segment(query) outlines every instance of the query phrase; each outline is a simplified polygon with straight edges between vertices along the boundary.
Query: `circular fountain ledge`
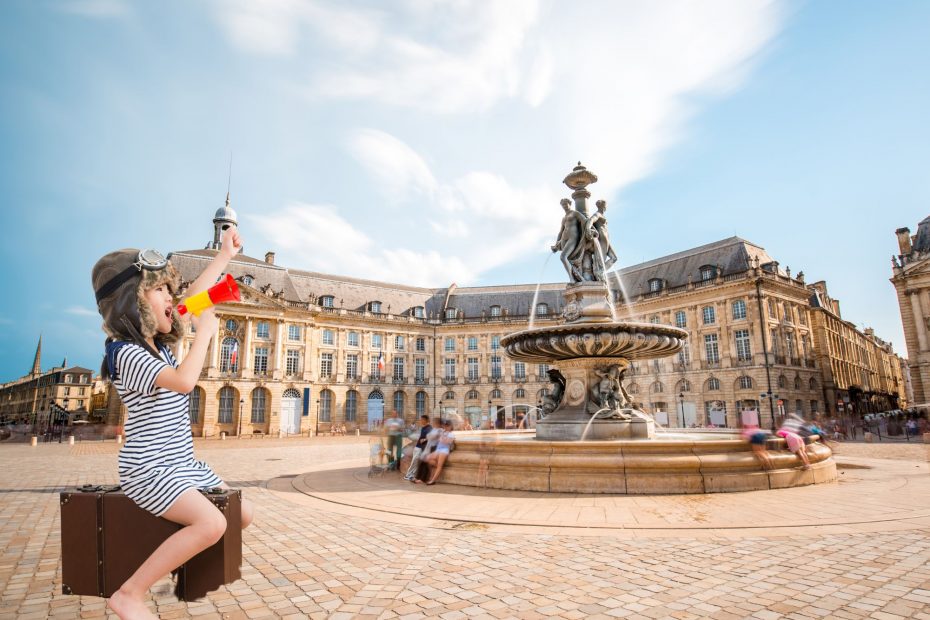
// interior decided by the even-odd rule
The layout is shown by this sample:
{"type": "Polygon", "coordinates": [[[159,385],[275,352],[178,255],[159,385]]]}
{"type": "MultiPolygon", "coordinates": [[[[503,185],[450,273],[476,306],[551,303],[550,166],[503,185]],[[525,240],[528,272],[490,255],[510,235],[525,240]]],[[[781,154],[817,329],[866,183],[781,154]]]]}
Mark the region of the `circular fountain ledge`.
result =
{"type": "Polygon", "coordinates": [[[711,493],[787,488],[836,481],[837,473],[831,450],[817,440],[806,447],[812,466],[804,471],[801,461],[787,449],[783,439],[770,439],[768,447],[774,468],[765,471],[752,453],[750,446],[732,431],[690,429],[680,433],[660,433],[654,440],[568,441],[547,441],[535,439],[535,431],[488,431],[456,432],[456,446],[443,469],[442,482],[474,487],[526,491],[620,494],[678,494],[711,493]]]}

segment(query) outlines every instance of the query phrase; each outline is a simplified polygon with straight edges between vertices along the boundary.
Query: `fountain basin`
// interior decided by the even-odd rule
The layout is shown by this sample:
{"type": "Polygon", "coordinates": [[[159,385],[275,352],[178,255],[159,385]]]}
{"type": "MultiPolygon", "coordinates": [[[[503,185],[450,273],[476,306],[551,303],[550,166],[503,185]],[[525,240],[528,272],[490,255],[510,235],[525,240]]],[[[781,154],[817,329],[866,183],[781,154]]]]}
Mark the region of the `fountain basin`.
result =
{"type": "Polygon", "coordinates": [[[689,430],[667,436],[660,432],[654,440],[576,441],[548,441],[537,439],[532,431],[488,431],[456,432],[456,447],[447,461],[442,474],[442,482],[475,487],[528,491],[621,494],[662,494],[731,492],[783,488],[836,481],[836,467],[831,450],[818,440],[807,446],[812,468],[803,471],[801,461],[787,449],[783,438],[769,439],[769,454],[773,461],[773,469],[765,471],[753,455],[750,447],[735,431],[689,430]]]}
{"type": "Polygon", "coordinates": [[[648,323],[610,322],[573,323],[529,329],[509,334],[500,340],[510,358],[531,363],[545,363],[581,358],[623,359],[628,360],[649,359],[666,357],[680,351],[688,331],[671,326],[648,323]]]}

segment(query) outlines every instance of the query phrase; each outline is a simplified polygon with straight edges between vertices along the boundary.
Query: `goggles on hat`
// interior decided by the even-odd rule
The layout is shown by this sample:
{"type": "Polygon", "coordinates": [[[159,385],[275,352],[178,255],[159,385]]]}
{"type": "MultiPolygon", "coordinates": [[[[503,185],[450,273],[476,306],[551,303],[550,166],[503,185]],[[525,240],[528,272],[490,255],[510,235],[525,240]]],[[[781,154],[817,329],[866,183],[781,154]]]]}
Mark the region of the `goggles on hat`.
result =
{"type": "Polygon", "coordinates": [[[157,250],[145,249],[138,252],[136,261],[130,265],[103,285],[95,293],[96,301],[99,302],[117,290],[122,284],[135,275],[142,272],[143,269],[150,271],[159,271],[168,266],[168,259],[157,250]]]}

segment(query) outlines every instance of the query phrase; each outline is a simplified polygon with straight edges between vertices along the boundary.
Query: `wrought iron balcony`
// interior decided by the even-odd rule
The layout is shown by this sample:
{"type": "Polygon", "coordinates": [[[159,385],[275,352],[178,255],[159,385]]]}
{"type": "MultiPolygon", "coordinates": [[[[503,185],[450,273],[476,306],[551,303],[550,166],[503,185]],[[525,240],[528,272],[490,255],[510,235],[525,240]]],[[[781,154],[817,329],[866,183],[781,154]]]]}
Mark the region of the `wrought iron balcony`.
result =
{"type": "Polygon", "coordinates": [[[457,383],[457,379],[454,377],[444,377],[442,380],[443,385],[453,385],[457,383]]]}
{"type": "Polygon", "coordinates": [[[417,385],[429,385],[429,381],[430,382],[429,378],[422,377],[420,378],[415,378],[413,382],[417,385]]]}

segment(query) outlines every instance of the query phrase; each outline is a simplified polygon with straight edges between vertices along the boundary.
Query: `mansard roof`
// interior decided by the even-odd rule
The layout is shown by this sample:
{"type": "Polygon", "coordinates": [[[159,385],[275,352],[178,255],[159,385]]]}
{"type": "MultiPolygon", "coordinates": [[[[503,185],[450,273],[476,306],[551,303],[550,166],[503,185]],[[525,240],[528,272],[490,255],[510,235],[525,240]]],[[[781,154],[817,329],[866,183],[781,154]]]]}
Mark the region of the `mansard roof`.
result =
{"type": "MultiPolygon", "coordinates": [[[[240,254],[230,262],[227,271],[239,280],[247,274],[253,278],[252,287],[281,297],[287,301],[319,303],[322,296],[333,296],[335,306],[353,310],[362,310],[372,301],[381,301],[383,313],[408,314],[413,307],[422,306],[428,318],[441,318],[446,308],[453,308],[469,319],[489,315],[491,306],[500,306],[502,313],[513,316],[525,316],[533,313],[532,306],[537,284],[462,287],[452,286],[439,288],[421,287],[287,268],[240,254]]],[[[722,276],[745,271],[755,259],[760,264],[775,262],[763,248],[736,236],[624,268],[619,271],[628,294],[632,296],[648,291],[648,281],[654,278],[662,279],[668,288],[685,285],[690,280],[700,282],[700,268],[708,265],[719,269],[722,276]]],[[[183,251],[171,254],[171,259],[185,281],[192,282],[216,254],[217,250],[205,249],[183,251]]],[[[560,312],[562,305],[561,294],[568,282],[540,284],[536,303],[547,303],[551,313],[560,312]]]]}
{"type": "Polygon", "coordinates": [[[760,265],[774,262],[765,249],[739,237],[735,236],[722,240],[620,269],[619,273],[628,294],[632,296],[649,291],[648,281],[652,279],[664,280],[664,288],[671,288],[688,284],[690,278],[694,282],[700,282],[700,269],[704,266],[712,266],[720,270],[722,276],[745,271],[750,267],[751,261],[757,260],[760,265]]]}
{"type": "Polygon", "coordinates": [[[930,251],[930,215],[918,224],[918,229],[912,245],[912,251],[919,253],[925,253],[930,251]]]}

